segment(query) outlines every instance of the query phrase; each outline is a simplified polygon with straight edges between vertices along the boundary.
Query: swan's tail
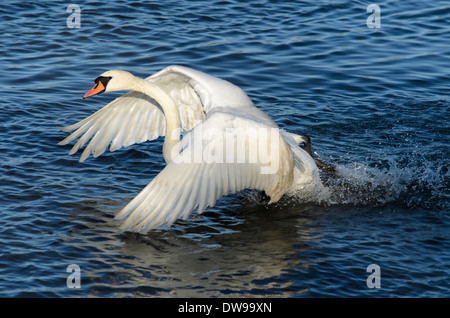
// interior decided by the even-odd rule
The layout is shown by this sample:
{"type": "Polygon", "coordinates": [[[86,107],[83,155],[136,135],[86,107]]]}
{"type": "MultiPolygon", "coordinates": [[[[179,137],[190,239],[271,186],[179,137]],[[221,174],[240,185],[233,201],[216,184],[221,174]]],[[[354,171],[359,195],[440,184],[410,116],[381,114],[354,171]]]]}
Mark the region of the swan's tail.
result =
{"type": "Polygon", "coordinates": [[[305,144],[309,142],[310,142],[310,138],[308,136],[304,136],[291,133],[290,132],[284,131],[284,133],[292,138],[297,144],[301,144],[301,143],[305,144]]]}

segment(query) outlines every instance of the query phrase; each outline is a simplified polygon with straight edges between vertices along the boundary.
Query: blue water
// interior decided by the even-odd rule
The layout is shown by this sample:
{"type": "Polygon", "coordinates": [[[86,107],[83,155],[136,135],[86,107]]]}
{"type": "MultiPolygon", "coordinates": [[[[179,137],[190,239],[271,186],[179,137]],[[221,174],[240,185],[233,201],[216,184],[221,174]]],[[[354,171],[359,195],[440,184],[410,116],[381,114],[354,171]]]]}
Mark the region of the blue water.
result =
{"type": "Polygon", "coordinates": [[[450,177],[449,173],[450,137],[450,6],[448,1],[380,1],[380,28],[368,28],[368,2],[362,1],[128,1],[75,1],[81,8],[80,28],[68,28],[67,1],[4,1],[0,7],[0,119],[0,297],[450,297],[450,177]],[[325,162],[336,164],[340,178],[323,177],[333,196],[328,202],[322,204],[286,198],[268,207],[247,192],[222,198],[215,207],[198,216],[174,224],[170,230],[157,229],[146,235],[122,233],[113,217],[165,166],[161,153],[162,140],[136,145],[78,163],[79,155],[69,156],[70,146],[56,145],[68,135],[57,128],[78,122],[121,94],[114,92],[83,101],[82,96],[92,85],[95,78],[105,70],[123,68],[144,78],[171,64],[186,65],[231,81],[244,89],[257,105],[288,131],[311,136],[314,151],[325,162]],[[80,288],[68,288],[68,265],[77,264],[81,272],[80,288]],[[368,288],[369,264],[380,266],[380,288],[368,288]]]}

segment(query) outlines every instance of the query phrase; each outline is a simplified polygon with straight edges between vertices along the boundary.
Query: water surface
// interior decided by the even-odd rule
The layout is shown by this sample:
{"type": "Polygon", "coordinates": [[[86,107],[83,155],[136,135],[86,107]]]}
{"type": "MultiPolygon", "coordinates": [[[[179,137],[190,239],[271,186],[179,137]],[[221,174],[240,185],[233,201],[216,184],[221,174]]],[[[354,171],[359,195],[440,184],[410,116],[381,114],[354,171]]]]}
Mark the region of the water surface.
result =
{"type": "Polygon", "coordinates": [[[68,28],[67,3],[56,1],[5,2],[0,9],[1,30],[0,45],[0,100],[2,128],[0,132],[0,297],[449,297],[450,255],[449,152],[450,8],[448,2],[382,1],[380,28],[368,28],[365,1],[181,1],[141,2],[127,0],[114,2],[80,1],[81,27],[68,28]],[[167,229],[157,229],[146,235],[122,233],[113,217],[165,166],[161,153],[162,140],[136,145],[78,163],[79,155],[69,156],[70,147],[57,145],[67,134],[57,128],[78,122],[121,94],[115,92],[84,101],[81,96],[92,86],[92,80],[107,69],[122,68],[144,77],[172,64],[186,65],[231,81],[244,89],[257,105],[287,131],[312,136],[313,149],[322,160],[338,165],[340,179],[323,178],[333,195],[327,203],[306,202],[290,197],[270,206],[260,203],[257,195],[247,192],[222,198],[215,207],[167,229]],[[66,268],[73,263],[81,268],[81,289],[68,289],[66,268]],[[377,264],[381,270],[381,287],[371,289],[366,285],[369,264],[377,264]]]}

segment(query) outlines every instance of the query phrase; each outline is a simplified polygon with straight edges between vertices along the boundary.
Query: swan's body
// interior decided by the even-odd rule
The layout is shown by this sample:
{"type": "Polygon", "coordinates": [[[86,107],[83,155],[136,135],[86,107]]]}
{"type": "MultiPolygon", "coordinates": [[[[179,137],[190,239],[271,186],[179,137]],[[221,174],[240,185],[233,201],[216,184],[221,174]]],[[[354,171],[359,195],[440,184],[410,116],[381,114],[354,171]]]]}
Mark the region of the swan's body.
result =
{"type": "Polygon", "coordinates": [[[67,143],[82,135],[70,153],[74,153],[92,137],[80,160],[84,160],[92,153],[97,156],[104,152],[109,144],[112,151],[121,147],[165,135],[163,154],[167,165],[116,217],[125,219],[123,229],[143,232],[164,224],[170,225],[180,217],[187,218],[196,207],[200,213],[222,196],[249,188],[265,191],[270,198],[270,203],[278,201],[286,192],[300,190],[308,195],[324,191],[318,169],[312,157],[297,145],[303,138],[283,131],[263,112],[256,108],[248,96],[238,87],[228,82],[185,67],[172,66],[144,80],[123,71],[107,71],[96,80],[97,85],[84,96],[90,96],[103,91],[132,90],[81,122],[66,128],[70,130],[79,129],[61,143],[67,143]],[[180,140],[180,129],[189,132],[180,140]]]}

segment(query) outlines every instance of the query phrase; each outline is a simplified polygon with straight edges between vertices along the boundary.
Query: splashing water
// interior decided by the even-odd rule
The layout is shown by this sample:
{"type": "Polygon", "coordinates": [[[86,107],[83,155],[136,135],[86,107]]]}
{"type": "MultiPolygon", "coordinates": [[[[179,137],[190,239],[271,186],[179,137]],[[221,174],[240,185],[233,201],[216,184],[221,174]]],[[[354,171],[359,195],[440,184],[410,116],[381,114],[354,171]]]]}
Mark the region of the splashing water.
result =
{"type": "Polygon", "coordinates": [[[362,163],[354,162],[337,166],[338,175],[334,178],[329,178],[324,182],[332,194],[326,204],[339,205],[343,204],[381,206],[388,204],[394,204],[409,208],[420,207],[433,210],[442,210],[448,208],[449,196],[449,182],[450,178],[448,166],[448,158],[427,158],[416,154],[407,158],[401,158],[389,157],[385,159],[372,160],[372,163],[362,163]]]}
{"type": "MultiPolygon", "coordinates": [[[[416,151],[407,156],[388,154],[375,154],[364,160],[336,164],[336,174],[321,173],[321,177],[324,187],[312,187],[309,191],[302,188],[294,189],[287,193],[278,205],[284,207],[293,204],[301,203],[323,206],[337,206],[342,205],[384,207],[390,205],[409,209],[422,208],[432,211],[448,211],[450,207],[450,182],[449,161],[444,152],[442,154],[428,155],[416,151]]],[[[247,203],[260,204],[269,200],[264,194],[258,191],[247,190],[242,192],[243,198],[247,203]]],[[[326,162],[333,162],[332,158],[326,162]]]]}

